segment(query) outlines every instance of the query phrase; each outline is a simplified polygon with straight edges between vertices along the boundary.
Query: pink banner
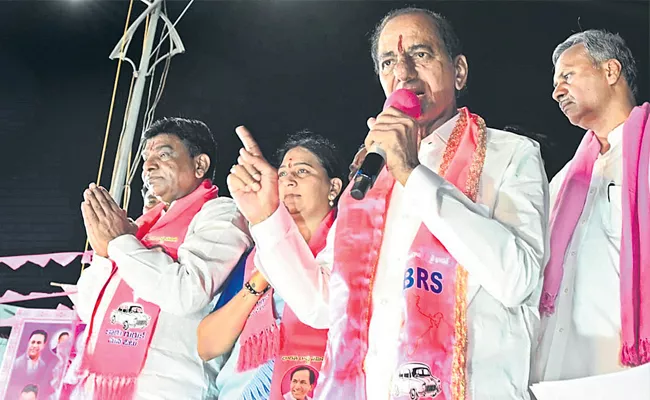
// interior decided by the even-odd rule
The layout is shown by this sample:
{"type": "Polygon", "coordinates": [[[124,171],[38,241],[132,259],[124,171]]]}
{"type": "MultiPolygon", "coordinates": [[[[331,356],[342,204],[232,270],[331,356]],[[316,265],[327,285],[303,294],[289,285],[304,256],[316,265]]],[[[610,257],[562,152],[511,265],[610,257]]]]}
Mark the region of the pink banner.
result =
{"type": "MultiPolygon", "coordinates": [[[[2,319],[0,319],[0,327],[13,327],[18,320],[15,315],[8,318],[2,319]]],[[[55,310],[58,311],[67,311],[74,310],[74,308],[72,309],[62,304],[58,304],[55,310]]]]}
{"type": "Polygon", "coordinates": [[[14,322],[2,361],[0,365],[0,399],[14,399],[20,396],[21,390],[28,385],[35,385],[38,389],[38,399],[57,399],[61,397],[60,392],[65,374],[77,353],[78,332],[83,330],[75,311],[69,310],[29,309],[18,308],[13,318],[14,322]],[[34,336],[40,341],[40,346],[30,345],[34,336]]]}
{"type": "Polygon", "coordinates": [[[9,303],[20,301],[24,301],[36,299],[47,298],[62,297],[77,294],[76,285],[65,285],[67,290],[60,292],[49,293],[35,292],[30,293],[26,295],[21,294],[10,290],[7,290],[4,295],[0,297],[0,304],[9,303]]]}
{"type": "Polygon", "coordinates": [[[8,318],[0,320],[0,327],[14,327],[17,320],[15,316],[13,316],[8,318]]]}
{"type": "Polygon", "coordinates": [[[54,261],[62,266],[66,266],[72,262],[76,258],[81,255],[82,257],[81,263],[89,264],[92,258],[92,251],[87,251],[85,252],[68,252],[30,255],[12,256],[6,256],[0,257],[0,263],[6,264],[11,268],[15,270],[29,262],[40,266],[45,267],[50,261],[54,261]]]}

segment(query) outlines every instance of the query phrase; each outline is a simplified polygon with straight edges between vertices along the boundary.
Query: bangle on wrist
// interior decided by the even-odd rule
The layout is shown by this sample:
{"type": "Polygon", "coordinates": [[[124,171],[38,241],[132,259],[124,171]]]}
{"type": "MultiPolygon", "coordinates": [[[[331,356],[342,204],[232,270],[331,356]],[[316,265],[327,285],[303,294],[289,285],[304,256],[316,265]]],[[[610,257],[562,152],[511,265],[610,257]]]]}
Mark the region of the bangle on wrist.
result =
{"type": "Polygon", "coordinates": [[[244,285],[244,287],[252,294],[259,297],[260,296],[267,292],[270,287],[270,286],[266,285],[268,286],[263,290],[260,292],[256,291],[250,284],[251,283],[247,282],[244,285]]]}

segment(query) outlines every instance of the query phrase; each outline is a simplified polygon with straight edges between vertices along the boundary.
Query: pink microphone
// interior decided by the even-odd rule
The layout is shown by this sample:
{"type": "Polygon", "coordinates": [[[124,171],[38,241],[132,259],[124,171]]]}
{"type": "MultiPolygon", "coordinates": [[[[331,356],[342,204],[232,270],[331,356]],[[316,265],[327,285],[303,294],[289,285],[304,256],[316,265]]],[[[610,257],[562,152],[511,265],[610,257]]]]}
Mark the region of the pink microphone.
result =
{"type": "MultiPolygon", "coordinates": [[[[379,146],[373,145],[369,150],[362,164],[353,178],[354,183],[350,193],[353,198],[361,201],[372,187],[377,177],[385,165],[386,154],[379,146]]],[[[405,89],[398,89],[391,94],[386,100],[384,104],[384,110],[389,107],[395,108],[415,119],[421,116],[421,105],[417,96],[412,91],[405,89]]]]}
{"type": "Polygon", "coordinates": [[[393,107],[415,119],[419,118],[421,114],[421,104],[416,94],[407,89],[398,89],[391,94],[386,100],[383,108],[384,110],[389,107],[393,107]]]}

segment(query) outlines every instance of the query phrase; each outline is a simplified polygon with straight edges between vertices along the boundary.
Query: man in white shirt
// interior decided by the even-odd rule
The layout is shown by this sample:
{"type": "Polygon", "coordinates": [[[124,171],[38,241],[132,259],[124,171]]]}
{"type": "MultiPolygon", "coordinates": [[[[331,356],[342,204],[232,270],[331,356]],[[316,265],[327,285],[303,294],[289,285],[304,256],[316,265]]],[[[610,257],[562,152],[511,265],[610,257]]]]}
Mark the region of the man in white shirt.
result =
{"type": "MultiPolygon", "coordinates": [[[[632,269],[632,265],[621,266],[623,212],[622,189],[624,185],[624,144],[638,133],[629,131],[632,112],[636,104],[636,66],[631,52],[620,35],[600,30],[589,30],[572,35],[554,49],[552,59],[555,67],[553,96],[570,123],[588,131],[575,156],[551,181],[551,257],[545,271],[544,289],[541,303],[542,329],[535,364],[535,381],[554,381],[581,378],[617,372],[626,369],[625,365],[638,365],[643,363],[623,359],[622,314],[633,312],[631,308],[622,310],[621,282],[632,269]],[[564,205],[580,197],[574,208],[564,205]]],[[[621,398],[630,399],[634,391],[621,386],[621,398]]],[[[629,240],[638,240],[638,235],[632,235],[629,240]]]]}
{"type": "MultiPolygon", "coordinates": [[[[144,182],[161,202],[136,222],[138,226],[134,227],[104,189],[92,184],[84,193],[83,215],[90,242],[95,252],[91,266],[83,272],[78,283],[78,296],[75,303],[80,316],[93,332],[85,346],[97,363],[81,366],[88,376],[105,376],[104,381],[115,375],[135,377],[136,389],[120,388],[119,398],[131,397],[134,389],[136,399],[202,399],[206,394],[210,375],[215,376],[212,366],[203,363],[196,350],[196,330],[201,319],[209,313],[217,299],[222,285],[244,252],[252,245],[246,223],[231,198],[217,197],[217,187],[212,185],[216,160],[216,143],[209,129],[202,122],[176,118],[167,118],[153,124],[144,134],[143,171],[144,182]],[[111,359],[112,353],[133,350],[137,356],[124,355],[122,360],[111,359]],[[120,293],[126,293],[125,298],[116,300],[120,293]],[[147,348],[138,351],[138,346],[149,344],[147,348]]],[[[103,380],[95,379],[96,387],[103,380]]]]}
{"type": "MultiPolygon", "coordinates": [[[[527,399],[531,348],[536,339],[541,268],[545,260],[545,240],[548,203],[547,183],[537,143],[518,135],[479,126],[486,138],[483,150],[474,158],[484,159],[479,181],[467,189],[475,194],[475,202],[438,174],[441,164],[449,164],[446,156],[461,132],[480,117],[456,108],[456,94],[465,87],[468,65],[457,38],[447,20],[429,10],[410,8],[393,11],[381,21],[373,38],[372,55],[386,97],[398,89],[410,89],[420,100],[423,114],[417,121],[391,107],[368,121],[370,131],[365,144],[380,143],[385,152],[389,179],[395,179],[383,228],[372,231],[384,237],[370,253],[380,254],[371,278],[355,289],[342,276],[356,267],[345,268],[337,256],[341,242],[355,238],[355,226],[340,224],[348,203],[340,203],[337,227],[331,230],[326,249],[316,257],[297,239],[301,236],[286,209],[277,205],[277,172],[266,163],[251,136],[244,129],[237,129],[245,147],[239,161],[245,168],[232,169],[228,181],[233,197],[252,226],[251,231],[258,247],[257,266],[303,322],[317,328],[329,328],[328,350],[316,387],[315,399],[345,398],[383,400],[403,394],[398,377],[400,358],[406,353],[399,350],[404,308],[428,304],[403,304],[405,293],[417,286],[423,295],[446,294],[454,277],[431,274],[406,270],[410,247],[424,225],[427,234],[435,236],[467,274],[467,286],[457,292],[462,325],[466,323],[467,339],[454,342],[466,346],[466,365],[454,370],[456,382],[431,376],[433,361],[427,360],[405,394],[414,396],[439,394],[437,398],[451,399],[453,383],[473,399],[527,399]],[[346,374],[326,371],[346,362],[350,365],[354,382],[346,374]],[[351,299],[357,289],[368,291],[366,306],[351,299]],[[344,332],[361,324],[366,331],[361,336],[347,337],[344,332]],[[356,346],[363,341],[364,351],[361,355],[345,346],[356,346]],[[353,319],[348,311],[362,314],[353,319]],[[359,362],[348,362],[360,356],[359,362]]],[[[436,315],[423,315],[432,326],[441,324],[436,315]]],[[[359,249],[358,259],[365,259],[369,253],[359,249]]],[[[377,183],[368,196],[377,190],[377,183]]]]}

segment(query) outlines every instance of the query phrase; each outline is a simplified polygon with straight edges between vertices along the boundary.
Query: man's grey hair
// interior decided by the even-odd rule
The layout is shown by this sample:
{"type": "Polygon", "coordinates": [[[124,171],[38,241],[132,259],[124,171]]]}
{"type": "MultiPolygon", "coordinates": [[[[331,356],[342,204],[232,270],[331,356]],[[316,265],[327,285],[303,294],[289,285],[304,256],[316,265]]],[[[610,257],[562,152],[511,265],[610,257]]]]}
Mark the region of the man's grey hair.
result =
{"type": "Polygon", "coordinates": [[[621,64],[621,73],[627,84],[635,98],[638,91],[636,82],[637,74],[636,64],[630,50],[621,36],[604,30],[586,30],[572,35],[556,47],[552,55],[552,61],[555,66],[561,54],[569,48],[577,44],[583,44],[589,55],[592,59],[595,65],[597,65],[609,59],[617,59],[621,64]]]}

